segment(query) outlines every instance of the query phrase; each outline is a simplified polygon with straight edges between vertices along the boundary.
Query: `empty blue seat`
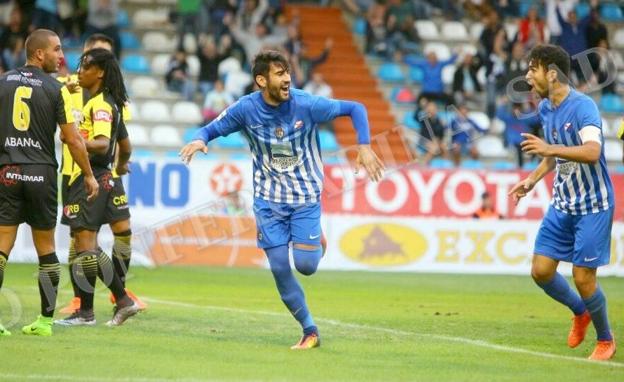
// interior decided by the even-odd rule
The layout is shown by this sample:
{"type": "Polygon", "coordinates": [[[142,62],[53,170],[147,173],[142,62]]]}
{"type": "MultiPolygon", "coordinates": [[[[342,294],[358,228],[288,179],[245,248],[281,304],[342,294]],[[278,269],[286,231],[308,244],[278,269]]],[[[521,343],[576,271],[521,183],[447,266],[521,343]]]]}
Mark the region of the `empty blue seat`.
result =
{"type": "Polygon", "coordinates": [[[130,54],[132,55],[126,55],[122,60],[122,69],[128,72],[139,74],[149,74],[150,68],[149,63],[146,58],[141,55],[130,54]]]}
{"type": "Polygon", "coordinates": [[[605,21],[622,21],[624,18],[622,10],[619,5],[612,3],[601,4],[600,10],[601,16],[605,21]]]}
{"type": "Polygon", "coordinates": [[[425,59],[422,55],[418,54],[415,54],[411,53],[413,54],[408,54],[404,56],[403,61],[406,65],[413,66],[425,59]]]}
{"type": "Polygon", "coordinates": [[[77,70],[79,65],[79,62],[81,54],[77,52],[72,51],[70,52],[66,52],[64,55],[66,65],[70,72],[73,72],[77,70]]]}
{"type": "Polygon", "coordinates": [[[120,34],[121,45],[123,49],[139,49],[141,45],[139,40],[138,39],[133,33],[126,31],[122,31],[120,34]]]}
{"type": "Polygon", "coordinates": [[[390,82],[402,82],[406,79],[399,65],[395,63],[391,62],[386,62],[381,65],[378,71],[378,75],[382,80],[390,82]]]}
{"type": "Polygon", "coordinates": [[[412,66],[411,68],[410,66],[409,74],[411,81],[418,83],[422,83],[422,82],[424,78],[424,73],[422,69],[420,67],[416,66],[412,66]]]}
{"type": "Polygon", "coordinates": [[[591,8],[589,4],[587,3],[578,3],[575,8],[578,20],[585,18],[588,14],[589,15],[591,8]]]}
{"type": "Polygon", "coordinates": [[[621,99],[618,95],[612,94],[603,94],[600,100],[600,106],[605,112],[614,113],[620,113],[624,112],[624,106],[621,99]]]}
{"type": "Polygon", "coordinates": [[[117,19],[117,26],[121,29],[129,28],[130,26],[130,19],[128,14],[127,11],[123,10],[124,9],[120,9],[118,10],[117,19]]]}
{"type": "Polygon", "coordinates": [[[211,140],[211,144],[219,148],[224,149],[235,150],[239,149],[241,150],[247,148],[248,146],[247,142],[239,132],[236,132],[224,137],[220,137],[212,141],[211,140]]]}
{"type": "Polygon", "coordinates": [[[453,162],[447,159],[443,158],[433,158],[429,164],[429,168],[430,167],[434,169],[452,169],[454,166],[453,162]]]}
{"type": "Polygon", "coordinates": [[[334,134],[329,131],[325,130],[319,130],[319,140],[322,151],[330,151],[328,152],[336,151],[340,149],[339,145],[334,134]]]}
{"type": "Polygon", "coordinates": [[[414,113],[412,112],[406,112],[403,118],[403,125],[407,127],[408,128],[415,130],[420,130],[420,124],[414,117],[414,113]]]}
{"type": "Polygon", "coordinates": [[[358,35],[362,36],[366,34],[366,30],[367,24],[366,26],[366,21],[364,18],[358,17],[354,22],[352,27],[355,34],[358,35]]]}

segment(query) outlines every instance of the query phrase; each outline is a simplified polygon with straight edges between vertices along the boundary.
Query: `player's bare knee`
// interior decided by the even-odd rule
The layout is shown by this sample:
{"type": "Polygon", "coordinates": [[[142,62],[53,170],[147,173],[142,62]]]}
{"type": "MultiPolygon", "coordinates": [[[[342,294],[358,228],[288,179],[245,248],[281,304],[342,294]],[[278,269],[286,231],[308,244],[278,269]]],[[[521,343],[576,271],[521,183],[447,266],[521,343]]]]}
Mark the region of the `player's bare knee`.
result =
{"type": "Polygon", "coordinates": [[[555,271],[547,267],[533,263],[531,271],[531,275],[535,282],[542,283],[547,282],[553,278],[555,271]]]}
{"type": "Polygon", "coordinates": [[[583,294],[592,294],[596,287],[596,276],[595,269],[579,267],[575,267],[573,270],[573,276],[574,282],[578,290],[583,294]]]}

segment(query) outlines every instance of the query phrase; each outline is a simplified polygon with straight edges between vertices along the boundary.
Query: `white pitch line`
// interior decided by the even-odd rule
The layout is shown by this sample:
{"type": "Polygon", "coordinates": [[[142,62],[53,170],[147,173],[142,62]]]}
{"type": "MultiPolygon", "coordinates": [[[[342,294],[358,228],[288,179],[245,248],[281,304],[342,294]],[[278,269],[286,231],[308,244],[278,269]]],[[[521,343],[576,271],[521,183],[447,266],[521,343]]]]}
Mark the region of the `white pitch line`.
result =
{"type": "MultiPolygon", "coordinates": [[[[624,363],[612,361],[594,361],[589,359],[536,351],[490,343],[486,341],[461,337],[413,332],[390,328],[360,324],[343,322],[331,319],[317,318],[314,321],[323,322],[332,325],[355,329],[384,332],[398,336],[413,336],[427,338],[444,341],[460,343],[495,350],[511,353],[524,354],[539,357],[577,362],[599,366],[604,366],[624,368],[624,363]]],[[[206,305],[202,305],[152,298],[142,297],[143,301],[159,304],[196,309],[201,309],[217,311],[224,311],[236,313],[255,314],[271,316],[291,316],[286,313],[280,313],[271,311],[253,310],[220,306],[206,305]]]]}
{"type": "Polygon", "coordinates": [[[197,382],[204,381],[206,380],[192,379],[174,379],[152,378],[138,377],[140,378],[126,377],[127,378],[97,377],[76,376],[68,375],[53,375],[31,374],[24,375],[16,374],[8,374],[0,373],[0,379],[5,380],[9,378],[20,381],[27,380],[49,380],[72,381],[97,382],[108,382],[113,379],[117,382],[188,382],[197,382]]]}

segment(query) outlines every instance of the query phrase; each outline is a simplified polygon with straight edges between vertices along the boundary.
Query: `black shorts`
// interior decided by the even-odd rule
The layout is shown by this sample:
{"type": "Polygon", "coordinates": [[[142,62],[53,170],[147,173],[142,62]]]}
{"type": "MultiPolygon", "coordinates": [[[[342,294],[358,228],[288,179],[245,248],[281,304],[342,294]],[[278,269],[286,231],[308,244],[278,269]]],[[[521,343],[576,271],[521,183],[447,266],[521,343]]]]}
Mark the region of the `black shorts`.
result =
{"type": "Polygon", "coordinates": [[[18,225],[25,222],[35,229],[42,230],[48,230],[56,227],[58,201],[57,200],[57,171],[53,165],[37,164],[10,164],[0,166],[0,225],[18,225]]]}
{"type": "Polygon", "coordinates": [[[120,178],[113,179],[110,170],[94,169],[94,173],[100,187],[98,195],[95,200],[87,202],[83,175],[81,175],[68,187],[67,196],[67,200],[64,202],[62,223],[69,225],[72,230],[82,230],[99,231],[100,226],[118,221],[129,219],[130,215],[126,196],[124,188],[120,178]]]}

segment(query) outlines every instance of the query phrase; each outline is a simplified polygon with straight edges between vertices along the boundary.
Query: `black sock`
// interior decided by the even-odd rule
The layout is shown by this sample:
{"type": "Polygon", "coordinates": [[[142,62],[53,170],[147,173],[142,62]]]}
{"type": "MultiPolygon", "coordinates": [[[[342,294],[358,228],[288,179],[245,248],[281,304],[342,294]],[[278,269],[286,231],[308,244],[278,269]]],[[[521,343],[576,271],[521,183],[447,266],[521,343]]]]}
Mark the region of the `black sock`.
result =
{"type": "Polygon", "coordinates": [[[95,285],[98,274],[97,250],[90,250],[78,253],[76,261],[72,269],[76,283],[78,287],[81,300],[81,310],[93,310],[93,304],[95,285]]]}
{"type": "Polygon", "coordinates": [[[8,260],[8,255],[1,251],[0,252],[0,288],[2,287],[4,275],[4,271],[8,260]]]}
{"type": "Polygon", "coordinates": [[[98,276],[105,284],[113,294],[115,298],[117,303],[124,301],[127,295],[124,289],[124,287],[118,275],[113,271],[113,265],[109,256],[100,249],[97,257],[98,265],[98,276]]]}
{"type": "Polygon", "coordinates": [[[130,230],[114,235],[113,253],[112,260],[115,272],[117,274],[123,285],[125,288],[126,282],[126,276],[129,268],[131,256],[131,231],[130,230]]]}
{"type": "Polygon", "coordinates": [[[41,315],[47,317],[52,317],[54,313],[61,270],[60,264],[55,252],[39,257],[39,273],[38,282],[41,301],[41,315]]]}
{"type": "Polygon", "coordinates": [[[76,263],[77,255],[75,249],[75,239],[72,237],[70,240],[69,254],[68,259],[70,275],[70,279],[74,293],[74,297],[80,297],[80,288],[79,288],[75,278],[74,272],[72,272],[72,266],[76,263]]]}

